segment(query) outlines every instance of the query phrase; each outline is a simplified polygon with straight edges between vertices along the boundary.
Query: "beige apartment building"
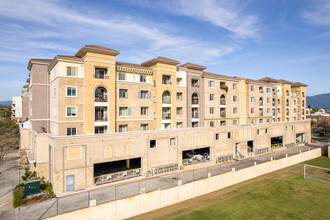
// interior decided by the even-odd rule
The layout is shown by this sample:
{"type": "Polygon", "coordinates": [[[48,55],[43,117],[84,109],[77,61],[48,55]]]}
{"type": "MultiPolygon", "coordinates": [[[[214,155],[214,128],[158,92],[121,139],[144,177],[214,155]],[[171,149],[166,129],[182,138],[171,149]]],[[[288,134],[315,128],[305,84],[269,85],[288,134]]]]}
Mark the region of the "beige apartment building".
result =
{"type": "Polygon", "coordinates": [[[95,187],[101,184],[109,184],[129,178],[144,178],[151,175],[158,175],[160,170],[172,172],[182,169],[194,169],[265,153],[273,149],[289,146],[302,142],[310,142],[310,122],[305,120],[306,85],[267,77],[258,80],[254,80],[236,76],[232,77],[206,72],[206,67],[197,64],[187,63],[180,65],[179,61],[163,57],[158,57],[140,64],[133,64],[116,61],[120,51],[93,45],[85,45],[74,55],[57,55],[52,59],[31,59],[28,66],[30,77],[22,95],[25,99],[22,112],[28,112],[28,121],[24,122],[21,129],[21,145],[22,155],[26,154],[29,166],[54,184],[55,193],[61,193],[95,187]]]}

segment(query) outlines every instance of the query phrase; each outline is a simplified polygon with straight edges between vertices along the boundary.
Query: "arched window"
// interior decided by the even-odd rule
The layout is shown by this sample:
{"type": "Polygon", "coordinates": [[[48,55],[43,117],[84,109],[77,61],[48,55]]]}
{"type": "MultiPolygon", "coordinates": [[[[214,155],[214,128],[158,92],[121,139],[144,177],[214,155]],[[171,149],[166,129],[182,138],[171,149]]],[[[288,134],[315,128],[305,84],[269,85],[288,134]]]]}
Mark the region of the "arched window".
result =
{"type": "Polygon", "coordinates": [[[262,97],[260,97],[259,102],[259,106],[263,106],[263,101],[262,97]]]}
{"type": "Polygon", "coordinates": [[[171,104],[171,96],[169,92],[168,91],[164,91],[166,92],[163,92],[162,97],[162,103],[165,104],[171,104]]]}
{"type": "Polygon", "coordinates": [[[195,93],[193,93],[192,96],[192,104],[198,104],[198,95],[195,93]]]}
{"type": "Polygon", "coordinates": [[[221,95],[220,100],[220,105],[226,105],[226,99],[225,95],[221,95]]]}
{"type": "Polygon", "coordinates": [[[106,88],[102,87],[97,87],[95,90],[95,102],[106,102],[108,101],[107,90],[106,88]]]}

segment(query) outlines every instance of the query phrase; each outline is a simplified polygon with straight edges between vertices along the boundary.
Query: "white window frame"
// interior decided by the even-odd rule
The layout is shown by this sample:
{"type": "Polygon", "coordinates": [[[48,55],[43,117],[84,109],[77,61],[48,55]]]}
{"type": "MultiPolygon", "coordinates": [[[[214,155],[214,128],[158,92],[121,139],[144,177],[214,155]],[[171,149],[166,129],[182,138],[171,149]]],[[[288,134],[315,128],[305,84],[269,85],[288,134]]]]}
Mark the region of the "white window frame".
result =
{"type": "Polygon", "coordinates": [[[73,66],[66,66],[66,76],[69,77],[77,77],[78,75],[78,68],[73,66]],[[70,75],[68,75],[68,68],[73,68],[77,71],[75,71],[76,74],[74,76],[70,75]]]}
{"type": "Polygon", "coordinates": [[[77,86],[66,86],[66,97],[77,97],[77,86]],[[68,93],[68,88],[75,88],[76,92],[76,95],[74,96],[69,96],[68,93]]]}
{"type": "Polygon", "coordinates": [[[77,129],[77,127],[70,127],[66,127],[66,136],[73,136],[77,135],[77,129]],[[70,134],[72,135],[68,135],[67,129],[71,129],[71,133],[72,133],[72,129],[74,128],[76,130],[75,134],[76,132],[76,134],[74,135],[70,134]]]}
{"type": "Polygon", "coordinates": [[[65,109],[65,116],[68,117],[77,117],[78,115],[78,110],[77,106],[66,106],[65,109]],[[76,115],[74,116],[69,116],[66,114],[68,114],[67,110],[69,109],[67,108],[76,108],[76,115]]]}

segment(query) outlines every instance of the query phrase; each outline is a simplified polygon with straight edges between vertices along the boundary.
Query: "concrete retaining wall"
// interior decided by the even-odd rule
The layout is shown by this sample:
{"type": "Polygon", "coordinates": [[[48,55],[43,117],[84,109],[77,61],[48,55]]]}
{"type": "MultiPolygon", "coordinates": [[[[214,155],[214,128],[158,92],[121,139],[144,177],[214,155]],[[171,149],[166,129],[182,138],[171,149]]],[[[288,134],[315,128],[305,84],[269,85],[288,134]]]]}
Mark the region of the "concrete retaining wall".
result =
{"type": "Polygon", "coordinates": [[[265,174],[315,158],[321,156],[321,149],[319,148],[278,160],[275,160],[234,172],[230,172],[193,182],[183,185],[163,190],[159,190],[123,199],[114,201],[67,213],[49,218],[53,220],[58,219],[66,219],[70,220],[74,219],[78,219],[82,220],[86,219],[122,219],[131,217],[161,208],[215,191],[256,177],[265,174]]]}

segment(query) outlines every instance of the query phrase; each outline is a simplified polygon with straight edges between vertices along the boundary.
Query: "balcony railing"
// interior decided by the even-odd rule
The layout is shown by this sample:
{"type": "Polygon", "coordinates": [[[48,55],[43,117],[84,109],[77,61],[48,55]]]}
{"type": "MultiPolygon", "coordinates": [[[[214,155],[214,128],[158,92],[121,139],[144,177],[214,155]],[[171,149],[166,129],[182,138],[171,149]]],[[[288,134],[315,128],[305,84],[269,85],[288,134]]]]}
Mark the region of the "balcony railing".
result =
{"type": "Polygon", "coordinates": [[[190,165],[201,163],[207,162],[210,161],[210,156],[199,156],[201,157],[196,157],[185,159],[182,160],[182,164],[185,166],[190,165]]]}
{"type": "Polygon", "coordinates": [[[173,83],[169,80],[164,80],[163,78],[162,83],[165,84],[171,85],[173,83]]]}
{"type": "Polygon", "coordinates": [[[224,99],[220,100],[220,105],[226,105],[226,101],[227,100],[224,99]]]}
{"type": "Polygon", "coordinates": [[[94,78],[101,79],[109,79],[109,76],[107,75],[94,75],[94,78]]]}
{"type": "Polygon", "coordinates": [[[192,118],[198,118],[198,112],[193,112],[192,114],[192,118]]]}
{"type": "Polygon", "coordinates": [[[198,105],[198,100],[192,100],[192,104],[194,105],[198,105]]]}
{"type": "Polygon", "coordinates": [[[259,102],[259,106],[263,106],[263,102],[259,102]]]}
{"type": "Polygon", "coordinates": [[[226,112],[221,112],[220,115],[220,117],[226,117],[226,112]]]}
{"type": "Polygon", "coordinates": [[[115,173],[111,173],[95,177],[94,178],[94,183],[97,185],[118,181],[130,178],[141,176],[141,168],[136,168],[138,169],[133,169],[119,172],[115,173]]]}
{"type": "Polygon", "coordinates": [[[263,116],[263,112],[261,111],[259,111],[259,116],[263,116]]]}
{"type": "Polygon", "coordinates": [[[95,121],[108,121],[107,114],[106,113],[103,115],[96,114],[95,117],[95,121]]]}
{"type": "Polygon", "coordinates": [[[104,95],[104,96],[95,97],[95,102],[107,102],[108,100],[107,96],[104,95]]]}
{"type": "Polygon", "coordinates": [[[171,113],[163,113],[162,118],[163,120],[167,120],[171,119],[171,113]]]}

